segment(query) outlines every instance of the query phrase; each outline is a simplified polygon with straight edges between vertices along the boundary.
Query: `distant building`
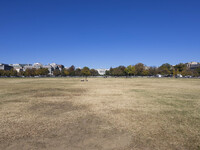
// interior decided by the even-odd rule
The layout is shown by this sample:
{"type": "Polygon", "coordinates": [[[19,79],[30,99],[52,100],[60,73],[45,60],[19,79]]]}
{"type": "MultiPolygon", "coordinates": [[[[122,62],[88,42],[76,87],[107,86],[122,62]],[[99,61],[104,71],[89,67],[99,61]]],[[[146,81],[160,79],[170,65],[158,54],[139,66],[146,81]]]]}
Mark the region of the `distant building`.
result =
{"type": "Polygon", "coordinates": [[[145,66],[144,69],[147,70],[151,67],[148,66],[145,66]]]}
{"type": "Polygon", "coordinates": [[[0,63],[0,70],[11,70],[13,67],[7,64],[0,63]]]}
{"type": "Polygon", "coordinates": [[[30,68],[31,69],[32,68],[32,64],[8,64],[13,67],[13,69],[15,69],[17,72],[20,72],[20,71],[25,71],[27,68],[30,68]],[[31,67],[29,67],[30,65],[31,67]],[[26,66],[26,67],[25,66],[26,66]],[[28,67],[27,67],[28,66],[28,67]],[[25,67],[25,68],[24,67],[25,67]]]}
{"type": "Polygon", "coordinates": [[[32,64],[18,64],[23,67],[26,66],[32,66],[32,64]]]}
{"type": "Polygon", "coordinates": [[[189,62],[188,64],[187,62],[187,66],[189,69],[193,69],[192,70],[197,68],[200,67],[200,63],[198,62],[189,62]]]}
{"type": "Polygon", "coordinates": [[[52,66],[54,70],[57,69],[58,69],[58,65],[55,63],[51,63],[50,66],[52,66]]]}
{"type": "Polygon", "coordinates": [[[15,71],[16,70],[18,72],[23,71],[23,68],[21,67],[13,67],[15,71]]]}
{"type": "Polygon", "coordinates": [[[33,66],[35,69],[38,69],[43,67],[44,66],[40,63],[34,63],[33,66]]]}
{"type": "Polygon", "coordinates": [[[43,67],[43,68],[47,68],[49,72],[49,75],[53,75],[53,71],[54,71],[53,67],[50,65],[46,65],[44,66],[43,67]]]}
{"type": "Polygon", "coordinates": [[[33,65],[29,64],[23,66],[23,71],[25,71],[27,69],[31,69],[35,68],[36,69],[43,68],[47,68],[49,72],[49,75],[53,75],[53,71],[56,69],[59,69],[60,71],[65,67],[63,65],[59,65],[55,63],[52,63],[47,65],[43,65],[40,63],[34,63],[33,65]]]}
{"type": "Polygon", "coordinates": [[[110,70],[108,69],[96,69],[100,75],[105,75],[106,71],[110,70]]]}
{"type": "Polygon", "coordinates": [[[63,68],[64,70],[64,65],[54,63],[50,63],[52,64],[48,64],[54,69],[52,70],[59,69],[61,71],[63,68]]]}
{"type": "Polygon", "coordinates": [[[62,65],[57,65],[57,66],[60,71],[65,68],[64,67],[63,65],[62,65]]]}
{"type": "Polygon", "coordinates": [[[11,65],[15,71],[16,70],[18,72],[23,71],[23,65],[19,64],[11,64],[11,65]]]}
{"type": "Polygon", "coordinates": [[[23,68],[23,71],[26,71],[26,69],[33,69],[34,67],[32,65],[28,64],[29,65],[25,65],[23,68]]]}

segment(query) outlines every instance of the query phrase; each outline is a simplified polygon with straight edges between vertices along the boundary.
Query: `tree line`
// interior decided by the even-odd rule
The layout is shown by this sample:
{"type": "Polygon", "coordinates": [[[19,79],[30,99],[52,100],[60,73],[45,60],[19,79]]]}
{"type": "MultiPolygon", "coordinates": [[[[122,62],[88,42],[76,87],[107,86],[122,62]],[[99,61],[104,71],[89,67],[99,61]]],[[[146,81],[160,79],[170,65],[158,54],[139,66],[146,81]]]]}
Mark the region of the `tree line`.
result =
{"type": "MultiPolygon", "coordinates": [[[[184,76],[193,76],[195,77],[200,76],[200,67],[197,68],[193,70],[189,69],[186,64],[182,63],[176,64],[178,65],[173,66],[168,63],[162,64],[161,66],[157,67],[148,67],[146,66],[142,63],[138,63],[135,65],[130,65],[126,67],[124,66],[119,66],[115,68],[110,67],[110,69],[106,71],[105,75],[108,76],[155,76],[158,74],[160,74],[164,76],[175,76],[179,74],[183,75],[184,76]]],[[[76,68],[72,64],[72,66],[68,68],[58,69],[53,70],[53,75],[56,76],[99,76],[99,75],[98,71],[94,69],[90,69],[89,67],[85,67],[81,69],[80,68],[76,68]]],[[[49,76],[49,70],[46,68],[41,68],[37,69],[33,68],[31,69],[27,69],[24,71],[17,72],[17,71],[13,69],[9,70],[0,70],[0,76],[8,76],[6,77],[15,76],[23,76],[27,77],[34,76],[49,76]]]]}
{"type": "Polygon", "coordinates": [[[67,69],[65,68],[61,70],[57,69],[54,70],[53,73],[54,76],[97,76],[99,75],[98,71],[94,69],[90,69],[89,67],[83,67],[82,69],[78,68],[74,68],[76,67],[72,65],[72,66],[67,69]]]}
{"type": "Polygon", "coordinates": [[[162,64],[161,66],[157,67],[148,67],[143,64],[143,63],[138,63],[135,65],[130,65],[126,67],[124,66],[119,66],[115,68],[113,68],[111,67],[107,72],[106,70],[106,75],[111,76],[155,76],[158,74],[160,74],[167,77],[168,76],[176,76],[179,74],[180,74],[184,76],[193,76],[195,77],[200,76],[200,67],[197,68],[193,70],[189,69],[186,64],[182,63],[176,64],[178,65],[173,66],[168,63],[162,64]]]}
{"type": "MultiPolygon", "coordinates": [[[[97,76],[99,75],[98,71],[94,69],[90,69],[87,67],[81,68],[83,69],[78,68],[74,68],[76,67],[72,65],[72,66],[67,69],[66,68],[60,69],[62,70],[58,69],[53,70],[53,75],[56,76],[97,76]]],[[[0,76],[8,76],[6,77],[15,76],[23,76],[27,77],[42,76],[49,76],[49,72],[48,68],[43,68],[35,69],[37,68],[33,68],[31,69],[27,69],[24,71],[17,72],[17,71],[13,69],[9,70],[0,70],[0,76]]]]}

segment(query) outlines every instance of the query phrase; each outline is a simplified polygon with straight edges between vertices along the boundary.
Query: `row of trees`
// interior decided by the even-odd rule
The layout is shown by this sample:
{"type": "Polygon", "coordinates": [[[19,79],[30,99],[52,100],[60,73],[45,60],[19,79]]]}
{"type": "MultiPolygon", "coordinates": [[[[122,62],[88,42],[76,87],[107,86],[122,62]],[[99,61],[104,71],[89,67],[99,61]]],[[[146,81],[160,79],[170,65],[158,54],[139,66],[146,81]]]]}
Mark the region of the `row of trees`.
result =
{"type": "Polygon", "coordinates": [[[166,76],[177,76],[175,75],[180,74],[184,76],[190,75],[188,76],[200,76],[200,67],[194,70],[190,70],[187,66],[186,64],[181,63],[174,66],[171,65],[167,63],[164,64],[159,67],[148,67],[141,63],[139,63],[135,65],[130,65],[126,67],[124,66],[119,66],[115,68],[110,68],[110,70],[106,71],[106,75],[113,76],[154,76],[158,74],[160,74],[166,76]]]}
{"type": "Polygon", "coordinates": [[[0,70],[0,76],[9,76],[7,77],[12,76],[18,76],[19,75],[17,71],[13,69],[9,70],[0,70]]]}
{"type": "Polygon", "coordinates": [[[77,68],[76,69],[73,65],[67,69],[65,68],[61,70],[57,69],[53,71],[53,75],[58,76],[97,76],[99,75],[98,71],[94,69],[90,69],[87,67],[81,68],[83,69],[77,68]]]}
{"type": "MultiPolygon", "coordinates": [[[[193,70],[189,69],[186,64],[181,63],[174,66],[171,65],[167,63],[164,64],[159,67],[148,67],[141,63],[139,63],[135,65],[130,65],[126,67],[124,66],[119,66],[115,68],[111,67],[108,71],[107,70],[105,75],[112,76],[154,76],[158,74],[160,74],[166,76],[175,76],[178,74],[185,76],[189,75],[190,76],[200,76],[200,67],[193,70]]],[[[61,69],[56,69],[53,71],[53,75],[56,76],[97,76],[99,75],[98,71],[94,69],[90,69],[87,67],[81,68],[83,69],[77,68],[76,69],[73,65],[67,69],[65,68],[61,69]]],[[[46,68],[41,68],[37,69],[33,68],[34,69],[26,69],[26,71],[22,71],[18,72],[16,70],[12,69],[7,71],[3,70],[0,70],[0,76],[48,76],[50,71],[46,68]]]]}
{"type": "Polygon", "coordinates": [[[18,72],[17,71],[13,69],[9,70],[0,70],[0,76],[9,76],[7,77],[12,76],[40,76],[38,75],[46,76],[50,73],[49,72],[47,68],[41,68],[37,69],[33,68],[31,69],[26,69],[26,71],[22,71],[18,72]]]}
{"type": "MultiPolygon", "coordinates": [[[[89,69],[88,67],[84,67],[83,69],[76,68],[73,66],[71,66],[71,67],[67,69],[66,68],[60,69],[62,70],[58,69],[53,70],[53,75],[56,76],[98,76],[99,74],[97,70],[93,69],[89,69]]],[[[9,70],[0,70],[0,76],[23,76],[27,77],[32,76],[48,76],[49,74],[49,70],[46,68],[41,68],[37,69],[33,68],[31,69],[27,69],[24,71],[17,72],[17,71],[13,69],[9,70]]]]}

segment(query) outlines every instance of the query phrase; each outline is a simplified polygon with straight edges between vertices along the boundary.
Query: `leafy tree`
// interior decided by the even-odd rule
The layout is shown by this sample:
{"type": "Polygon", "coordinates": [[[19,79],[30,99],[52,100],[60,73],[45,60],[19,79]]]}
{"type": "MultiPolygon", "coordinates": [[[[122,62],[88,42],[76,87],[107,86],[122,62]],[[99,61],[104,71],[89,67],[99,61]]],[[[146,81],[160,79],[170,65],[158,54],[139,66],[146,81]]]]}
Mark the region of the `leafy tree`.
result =
{"type": "Polygon", "coordinates": [[[164,75],[170,75],[172,72],[172,66],[170,64],[166,63],[164,64],[162,64],[158,69],[158,73],[164,75]]]}
{"type": "Polygon", "coordinates": [[[23,71],[19,71],[18,74],[18,76],[24,76],[25,74],[25,72],[23,71]]]}
{"type": "Polygon", "coordinates": [[[124,69],[126,70],[124,70],[127,75],[135,75],[136,72],[135,67],[136,66],[128,65],[130,66],[126,66],[128,67],[124,69]]]}
{"type": "Polygon", "coordinates": [[[186,68],[182,71],[181,75],[182,74],[184,76],[190,75],[191,77],[193,75],[192,71],[186,68]]]}
{"type": "Polygon", "coordinates": [[[36,69],[34,68],[30,69],[26,69],[24,73],[25,76],[35,76],[36,74],[36,69]]]}
{"type": "Polygon", "coordinates": [[[140,76],[143,75],[143,70],[144,72],[145,68],[144,64],[140,63],[139,63],[135,65],[136,75],[140,76]]]}
{"type": "Polygon", "coordinates": [[[192,70],[192,76],[194,77],[198,77],[198,72],[196,70],[192,70]]]}
{"type": "Polygon", "coordinates": [[[177,74],[177,73],[176,69],[173,69],[173,76],[174,78],[177,74]]]}
{"type": "Polygon", "coordinates": [[[105,73],[105,75],[109,76],[110,74],[110,70],[106,70],[105,73]]]}
{"type": "Polygon", "coordinates": [[[198,74],[199,77],[200,75],[200,67],[196,68],[195,70],[198,74]]]}
{"type": "Polygon", "coordinates": [[[88,67],[84,67],[81,71],[81,75],[86,77],[91,75],[90,69],[88,67]]]}
{"type": "Polygon", "coordinates": [[[61,75],[64,76],[69,76],[69,71],[68,70],[64,68],[64,69],[61,70],[61,75]]]}
{"type": "Polygon", "coordinates": [[[178,76],[176,75],[180,74],[179,70],[174,68],[173,71],[173,77],[178,76]]]}
{"type": "Polygon", "coordinates": [[[168,70],[172,70],[172,65],[168,64],[170,63],[166,63],[164,64],[163,64],[159,67],[167,68],[168,70]]]}
{"type": "Polygon", "coordinates": [[[81,69],[79,68],[78,67],[75,71],[75,76],[81,76],[81,69]]]}
{"type": "Polygon", "coordinates": [[[90,72],[91,72],[91,76],[98,76],[99,74],[97,70],[93,69],[91,69],[90,72]]]}
{"type": "Polygon", "coordinates": [[[43,75],[48,75],[49,73],[49,72],[48,68],[43,68],[43,75]]]}
{"type": "Polygon", "coordinates": [[[49,71],[48,68],[40,68],[36,70],[36,75],[48,75],[49,71]]]}
{"type": "Polygon", "coordinates": [[[125,68],[127,67],[122,66],[118,66],[120,67],[112,68],[112,70],[111,75],[118,76],[123,76],[127,73],[125,73],[125,68]]]}
{"type": "Polygon", "coordinates": [[[143,70],[142,75],[144,76],[148,76],[149,75],[149,71],[146,69],[147,70],[143,70]]]}
{"type": "Polygon", "coordinates": [[[37,69],[35,73],[37,74],[35,75],[41,75],[42,73],[42,68],[38,68],[40,69],[37,69]]]}
{"type": "Polygon", "coordinates": [[[53,75],[58,76],[62,75],[61,74],[60,70],[59,69],[55,69],[53,72],[53,75]]]}
{"type": "Polygon", "coordinates": [[[158,74],[157,68],[155,67],[149,67],[148,72],[149,70],[149,75],[152,76],[154,76],[158,74]]]}
{"type": "Polygon", "coordinates": [[[12,69],[10,71],[10,76],[17,76],[18,74],[16,70],[12,69]]]}
{"type": "Polygon", "coordinates": [[[117,69],[119,68],[113,68],[112,75],[114,76],[118,76],[122,74],[124,73],[120,70],[117,69]]]}
{"type": "Polygon", "coordinates": [[[181,63],[178,64],[173,67],[178,71],[181,72],[188,67],[186,66],[188,65],[181,63]]]}
{"type": "Polygon", "coordinates": [[[169,68],[163,67],[159,67],[158,69],[158,73],[164,75],[169,75],[170,74],[170,70],[167,69],[169,68]]]}
{"type": "Polygon", "coordinates": [[[10,71],[8,70],[4,70],[3,72],[3,76],[5,76],[9,77],[10,75],[10,71]]]}
{"type": "Polygon", "coordinates": [[[4,76],[4,70],[0,70],[0,76],[4,76]]]}
{"type": "Polygon", "coordinates": [[[70,76],[74,76],[75,74],[75,66],[73,64],[72,66],[68,68],[68,71],[70,76]]]}
{"type": "Polygon", "coordinates": [[[10,76],[10,71],[8,70],[0,70],[0,76],[10,76]]]}
{"type": "Polygon", "coordinates": [[[112,77],[113,73],[113,68],[111,67],[109,71],[109,75],[111,75],[112,77]]]}

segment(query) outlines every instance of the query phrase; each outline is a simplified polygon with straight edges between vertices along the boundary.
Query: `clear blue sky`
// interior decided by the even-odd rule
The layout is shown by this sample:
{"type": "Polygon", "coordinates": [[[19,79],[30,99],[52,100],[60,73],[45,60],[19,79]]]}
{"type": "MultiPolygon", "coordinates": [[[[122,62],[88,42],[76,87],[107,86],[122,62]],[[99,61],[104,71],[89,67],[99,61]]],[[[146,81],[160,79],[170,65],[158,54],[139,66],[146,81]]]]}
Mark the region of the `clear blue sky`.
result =
{"type": "Polygon", "coordinates": [[[111,66],[115,67],[119,65],[129,65],[141,62],[149,66],[157,66],[167,62],[171,64],[176,64],[180,62],[200,61],[200,0],[108,0],[0,0],[0,62],[7,63],[29,63],[40,62],[44,64],[54,62],[68,66],[73,64],[77,67],[88,66],[92,68],[108,68],[111,66]]]}

